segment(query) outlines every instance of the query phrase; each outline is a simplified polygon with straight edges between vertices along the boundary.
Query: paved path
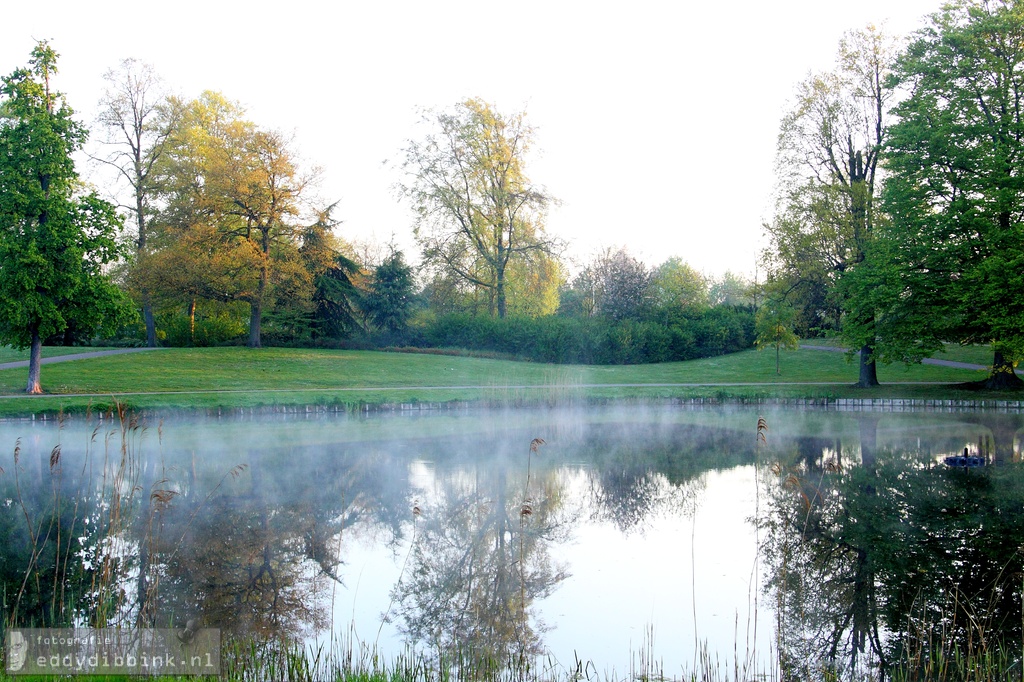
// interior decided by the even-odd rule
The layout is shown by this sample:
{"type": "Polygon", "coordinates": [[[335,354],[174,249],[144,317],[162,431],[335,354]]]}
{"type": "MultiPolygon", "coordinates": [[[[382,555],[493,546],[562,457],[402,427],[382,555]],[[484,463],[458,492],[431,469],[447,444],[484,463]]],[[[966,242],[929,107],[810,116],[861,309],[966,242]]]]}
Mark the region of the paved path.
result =
{"type": "MultiPolygon", "coordinates": [[[[41,359],[41,364],[48,364],[76,360],[102,357],[106,356],[148,351],[159,350],[156,348],[126,348],[78,353],[55,356],[41,359]]],[[[0,370],[7,369],[23,368],[29,366],[29,360],[0,363],[0,370]]]]}
{"type": "MultiPolygon", "coordinates": [[[[988,366],[976,364],[929,358],[922,359],[922,364],[928,364],[955,368],[979,370],[988,370],[988,366]]],[[[799,347],[803,349],[846,353],[848,349],[839,347],[811,345],[802,345],[799,347]]],[[[858,356],[860,351],[857,351],[858,356]]]]}

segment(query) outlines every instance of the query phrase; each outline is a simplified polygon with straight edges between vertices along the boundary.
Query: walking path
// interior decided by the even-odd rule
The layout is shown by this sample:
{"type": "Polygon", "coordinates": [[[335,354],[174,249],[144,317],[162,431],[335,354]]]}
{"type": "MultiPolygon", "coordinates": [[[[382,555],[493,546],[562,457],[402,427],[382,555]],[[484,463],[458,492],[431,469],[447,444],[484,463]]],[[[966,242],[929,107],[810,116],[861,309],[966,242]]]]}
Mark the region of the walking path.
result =
{"type": "MultiPolygon", "coordinates": [[[[990,369],[984,365],[929,358],[922,359],[922,364],[928,364],[955,368],[981,370],[990,369]]],[[[803,349],[846,353],[848,349],[840,347],[812,345],[806,345],[802,344],[799,348],[803,349]]],[[[860,351],[857,351],[858,356],[860,351]]]]}
{"type": "MultiPolygon", "coordinates": [[[[49,357],[41,359],[41,364],[49,364],[68,361],[101,357],[146,351],[157,350],[156,348],[146,348],[125,348],[69,354],[49,357]]],[[[7,369],[23,368],[29,366],[29,360],[24,360],[4,363],[0,363],[0,370],[7,369]]]]}

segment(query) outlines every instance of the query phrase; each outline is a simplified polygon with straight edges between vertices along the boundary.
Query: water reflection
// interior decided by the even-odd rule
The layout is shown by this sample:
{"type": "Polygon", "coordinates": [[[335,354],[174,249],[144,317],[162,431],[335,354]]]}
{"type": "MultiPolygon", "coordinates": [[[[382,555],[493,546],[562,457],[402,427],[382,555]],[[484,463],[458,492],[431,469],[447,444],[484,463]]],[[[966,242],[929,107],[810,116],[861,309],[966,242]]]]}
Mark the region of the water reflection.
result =
{"type": "Polygon", "coordinates": [[[43,453],[29,448],[27,453],[21,441],[16,440],[9,461],[0,465],[0,545],[3,549],[0,559],[0,575],[5,621],[33,624],[69,625],[79,616],[92,617],[98,608],[88,587],[96,583],[99,571],[95,560],[99,552],[100,537],[95,530],[102,517],[101,500],[84,483],[81,474],[62,460],[59,444],[43,453]]]}
{"type": "Polygon", "coordinates": [[[498,666],[539,655],[601,657],[592,642],[618,639],[624,648],[644,646],[632,632],[656,627],[664,642],[657,656],[674,662],[676,675],[695,660],[695,648],[729,653],[761,587],[749,583],[755,568],[735,544],[744,530],[716,525],[714,556],[698,553],[690,522],[702,506],[747,504],[743,515],[759,522],[763,568],[775,624],[774,643],[758,638],[741,657],[764,668],[767,655],[793,680],[855,670],[887,675],[912,660],[923,666],[953,653],[997,651],[1008,660],[1020,659],[1024,476],[1017,464],[1022,416],[1003,413],[905,414],[778,411],[769,415],[768,445],[757,446],[757,411],[682,410],[677,408],[455,414],[421,418],[318,419],[302,422],[214,421],[144,426],[136,422],[66,423],[61,429],[15,423],[0,425],[0,439],[23,438],[15,455],[0,463],[0,524],[5,625],[219,626],[227,639],[305,641],[348,626],[363,567],[351,564],[361,552],[381,552],[395,571],[360,616],[359,631],[377,643],[383,619],[404,641],[436,654],[470,651],[498,666]],[[632,623],[617,604],[647,572],[646,557],[666,548],[654,590],[677,622],[632,623]],[[965,448],[993,463],[982,471],[950,470],[940,462],[965,448]],[[588,621],[558,597],[563,591],[606,608],[588,621]],[[754,480],[755,466],[768,501],[726,486],[754,480]],[[608,555],[609,538],[629,538],[636,555],[608,555]],[[601,563],[624,564],[614,583],[602,583],[601,563]],[[724,602],[707,614],[696,607],[712,593],[724,602]],[[727,635],[708,634],[714,618],[730,622],[727,635]],[[729,478],[712,472],[750,472],[729,478]]]}
{"type": "Polygon", "coordinates": [[[198,623],[221,628],[228,636],[285,639],[308,636],[328,626],[330,582],[344,584],[342,531],[367,521],[398,533],[408,487],[394,471],[405,464],[395,460],[377,446],[339,448],[332,452],[294,444],[285,448],[249,446],[240,453],[242,461],[219,476],[222,466],[193,464],[181,481],[165,476],[151,486],[149,500],[155,509],[152,520],[137,527],[140,556],[146,558],[139,575],[146,576],[147,590],[140,590],[139,609],[146,623],[198,623]]]}
{"type": "Polygon", "coordinates": [[[904,432],[893,438],[884,432],[885,419],[877,415],[857,416],[860,462],[842,460],[842,446],[806,444],[776,466],[771,513],[766,518],[770,586],[779,604],[776,615],[781,667],[790,679],[871,672],[883,678],[898,671],[911,678],[929,679],[938,672],[956,677],[953,668],[982,666],[986,673],[1007,673],[1021,661],[1021,586],[1024,575],[1024,489],[1024,469],[1014,462],[1014,435],[1022,426],[1019,415],[966,415],[962,422],[980,429],[962,429],[957,436],[934,423],[920,425],[937,431],[931,439],[904,432]],[[941,463],[943,454],[959,453],[963,447],[987,457],[996,465],[973,470],[950,468],[941,463]]]}
{"type": "Polygon", "coordinates": [[[479,466],[437,480],[432,501],[424,504],[415,527],[410,564],[392,593],[402,630],[414,643],[425,643],[433,651],[454,652],[464,648],[501,665],[543,652],[541,637],[545,627],[531,607],[534,601],[550,594],[567,575],[565,568],[552,560],[548,545],[565,538],[572,515],[566,513],[560,480],[548,470],[526,490],[525,468],[503,458],[487,467],[479,466]]]}

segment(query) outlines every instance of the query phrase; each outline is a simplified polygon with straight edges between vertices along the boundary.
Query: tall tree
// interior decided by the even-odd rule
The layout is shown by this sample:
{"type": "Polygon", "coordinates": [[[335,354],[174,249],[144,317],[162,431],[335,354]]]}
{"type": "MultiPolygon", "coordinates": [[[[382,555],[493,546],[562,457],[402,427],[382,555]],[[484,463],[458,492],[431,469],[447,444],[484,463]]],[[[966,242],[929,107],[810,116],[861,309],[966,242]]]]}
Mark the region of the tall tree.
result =
{"type": "Polygon", "coordinates": [[[300,216],[302,195],[312,181],[312,176],[301,176],[291,150],[291,141],[279,133],[258,130],[243,141],[244,161],[235,168],[240,172],[230,179],[230,185],[225,188],[226,198],[233,205],[228,211],[241,219],[242,225],[226,233],[251,243],[257,250],[259,279],[256,287],[247,300],[251,310],[248,347],[255,348],[261,347],[261,321],[270,286],[276,247],[283,243],[295,243],[298,227],[295,221],[300,216]]]}
{"type": "MultiPolygon", "coordinates": [[[[279,279],[291,270],[282,263],[300,258],[297,249],[304,200],[317,175],[316,169],[303,173],[295,159],[291,140],[277,131],[264,131],[243,118],[243,109],[217,93],[208,92],[183,107],[182,118],[159,165],[161,191],[166,204],[160,217],[165,249],[186,238],[190,231],[212,228],[222,249],[243,257],[233,259],[236,268],[254,276],[234,281],[228,292],[206,286],[207,296],[216,300],[241,300],[250,305],[249,347],[260,347],[264,310],[279,279]]],[[[211,270],[215,282],[223,280],[217,270],[211,270]]]]}
{"type": "Polygon", "coordinates": [[[117,238],[120,223],[115,207],[94,194],[76,195],[78,180],[73,155],[80,150],[87,136],[86,129],[72,118],[73,113],[62,95],[52,89],[50,79],[56,72],[57,53],[44,41],[33,49],[29,67],[17,70],[3,79],[0,103],[0,342],[31,350],[27,392],[40,393],[41,340],[74,325],[80,330],[93,330],[105,321],[116,321],[124,314],[125,298],[104,272],[104,267],[119,257],[117,238]]]}
{"type": "Polygon", "coordinates": [[[340,241],[334,237],[333,230],[339,223],[331,217],[334,204],[318,212],[317,220],[302,231],[302,245],[299,252],[312,282],[311,299],[313,317],[310,331],[313,337],[327,337],[340,338],[362,327],[362,292],[357,282],[361,279],[362,269],[357,262],[342,252],[340,241]]]}
{"type": "Polygon", "coordinates": [[[887,352],[894,358],[917,359],[938,349],[943,341],[993,344],[993,371],[985,385],[990,388],[1022,386],[1012,367],[1024,351],[1024,243],[1020,237],[1024,224],[1024,1],[1017,0],[958,0],[932,16],[930,25],[921,31],[897,65],[896,76],[910,94],[895,108],[900,120],[889,131],[886,162],[893,176],[886,182],[885,206],[892,219],[879,250],[885,258],[874,276],[860,283],[864,298],[884,312],[887,352]]]}
{"type": "Polygon", "coordinates": [[[493,293],[494,311],[501,318],[507,313],[507,276],[509,265],[533,252],[553,253],[557,248],[556,241],[545,236],[543,226],[546,208],[552,200],[542,189],[533,185],[525,174],[525,159],[534,135],[522,112],[505,116],[480,99],[466,99],[449,112],[429,112],[424,118],[433,130],[421,141],[410,141],[404,152],[403,170],[407,173],[407,181],[400,185],[400,191],[417,211],[416,235],[427,264],[493,293]]]}
{"type": "MultiPolygon", "coordinates": [[[[124,59],[116,70],[110,70],[103,76],[109,85],[101,100],[98,121],[106,133],[101,149],[93,158],[114,169],[131,191],[131,203],[126,206],[133,218],[137,228],[135,268],[146,269],[148,223],[155,210],[153,204],[156,193],[154,167],[168,148],[170,138],[180,120],[180,108],[174,105],[179,101],[167,98],[160,79],[151,66],[133,59],[124,59]]],[[[156,347],[157,339],[150,291],[145,287],[140,291],[148,347],[156,347]]]]}
{"type": "MultiPolygon", "coordinates": [[[[864,30],[848,33],[841,42],[835,70],[811,76],[798,87],[796,106],[783,120],[779,140],[779,155],[784,189],[777,217],[767,228],[771,237],[777,287],[787,293],[800,286],[823,284],[840,297],[839,306],[844,308],[840,291],[834,287],[839,278],[862,263],[876,223],[876,196],[879,153],[884,139],[884,118],[892,91],[886,82],[895,54],[895,44],[880,31],[871,25],[864,30]]],[[[860,348],[859,386],[877,386],[875,335],[872,311],[859,309],[854,313],[865,317],[843,329],[848,342],[860,348]]]]}

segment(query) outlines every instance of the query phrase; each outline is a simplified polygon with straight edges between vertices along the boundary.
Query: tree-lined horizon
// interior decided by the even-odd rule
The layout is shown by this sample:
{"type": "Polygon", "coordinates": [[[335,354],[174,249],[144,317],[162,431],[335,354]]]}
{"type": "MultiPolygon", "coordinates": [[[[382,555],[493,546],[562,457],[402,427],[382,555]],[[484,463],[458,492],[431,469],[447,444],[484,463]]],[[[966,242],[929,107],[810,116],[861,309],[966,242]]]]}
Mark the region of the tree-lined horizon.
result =
{"type": "Polygon", "coordinates": [[[981,386],[994,389],[1024,387],[1014,370],[1024,351],[1024,322],[1020,274],[1024,258],[1024,185],[1021,107],[1024,94],[1024,4],[1018,0],[956,0],[929,17],[927,25],[909,38],[903,50],[876,28],[849,33],[841,43],[834,71],[812,75],[798,87],[796,107],[783,121],[779,142],[781,196],[775,217],[768,225],[769,294],[799,308],[802,331],[840,336],[860,354],[860,386],[878,383],[872,368],[879,362],[916,362],[941,350],[946,343],[991,345],[994,354],[990,376],[981,386]]]}
{"type": "MultiPolygon", "coordinates": [[[[1024,0],[958,0],[931,16],[927,25],[904,42],[873,26],[844,35],[833,67],[800,81],[778,136],[776,213],[766,225],[765,281],[754,284],[731,273],[714,280],[676,255],[651,268],[623,247],[607,249],[570,268],[564,242],[545,228],[546,213],[558,198],[529,173],[535,132],[524,111],[504,111],[477,97],[422,114],[423,134],[402,146],[397,195],[414,212],[411,229],[420,253],[344,241],[333,203],[319,195],[319,167],[298,156],[293,136],[251,121],[242,105],[213,90],[192,99],[171,94],[152,67],[129,58],[107,73],[90,154],[118,207],[84,190],[71,156],[86,145],[87,131],[51,84],[58,56],[41,42],[27,67],[5,78],[0,109],[0,140],[9,151],[0,167],[0,287],[10,288],[0,312],[0,340],[37,351],[43,342],[82,343],[99,338],[150,345],[270,344],[372,347],[450,344],[555,361],[646,362],[696,357],[759,345],[792,347],[795,336],[838,336],[858,357],[858,386],[878,385],[878,363],[919,361],[950,343],[985,343],[994,349],[989,388],[1019,388],[1013,369],[1024,352],[1024,309],[1017,296],[1024,259],[1020,100],[1024,84],[1024,0]],[[55,136],[42,154],[31,150],[44,135],[55,136]],[[126,319],[125,294],[131,297],[138,320],[126,319]],[[560,337],[575,349],[565,354],[552,347],[560,337]]],[[[28,388],[40,390],[36,362],[28,388]]]]}

